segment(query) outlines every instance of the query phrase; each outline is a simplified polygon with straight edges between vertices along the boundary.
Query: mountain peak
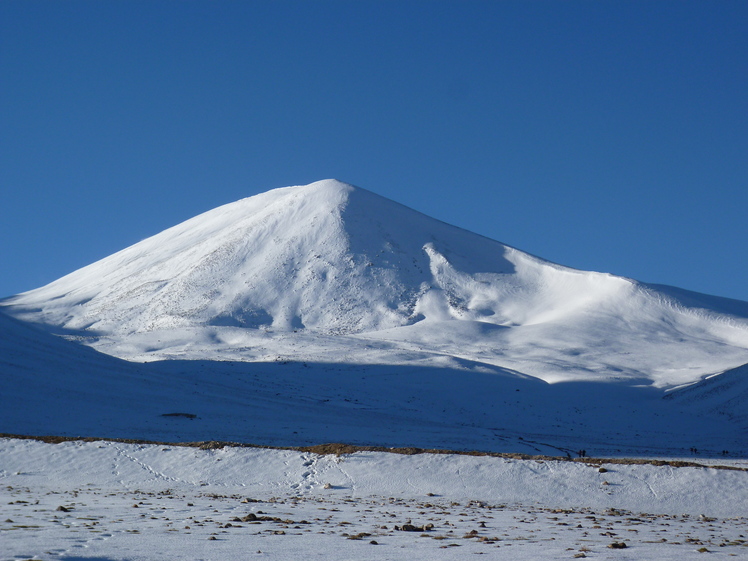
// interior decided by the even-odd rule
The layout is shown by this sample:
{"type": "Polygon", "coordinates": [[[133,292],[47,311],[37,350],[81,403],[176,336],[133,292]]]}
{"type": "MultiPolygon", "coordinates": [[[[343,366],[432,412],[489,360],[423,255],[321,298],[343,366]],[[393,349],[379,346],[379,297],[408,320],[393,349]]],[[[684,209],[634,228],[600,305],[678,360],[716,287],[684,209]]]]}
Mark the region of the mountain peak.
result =
{"type": "Polygon", "coordinates": [[[510,272],[513,266],[503,258],[504,245],[447,225],[373,193],[336,180],[324,180],[307,185],[277,189],[213,209],[39,289],[18,296],[8,301],[16,310],[43,305],[39,320],[71,330],[130,333],[197,325],[213,325],[290,330],[306,328],[349,333],[390,328],[412,323],[419,294],[432,282],[431,258],[439,252],[467,265],[477,257],[494,272],[510,272]]]}
{"type": "Polygon", "coordinates": [[[748,326],[743,305],[713,307],[714,300],[690,292],[687,303],[662,290],[608,274],[580,271],[550,263],[495,241],[442,222],[366,190],[332,179],[306,185],[276,189],[213,209],[42,287],[2,302],[10,314],[69,335],[87,338],[97,348],[127,359],[223,357],[235,360],[266,360],[279,354],[329,360],[332,348],[345,349],[337,360],[368,361],[438,361],[458,359],[511,369],[549,381],[584,379],[626,379],[636,383],[675,386],[748,362],[748,326]]]}
{"type": "Polygon", "coordinates": [[[365,190],[363,189],[337,179],[331,178],[316,181],[306,185],[299,186],[297,187],[305,191],[321,191],[331,193],[347,193],[354,190],[365,190]]]}

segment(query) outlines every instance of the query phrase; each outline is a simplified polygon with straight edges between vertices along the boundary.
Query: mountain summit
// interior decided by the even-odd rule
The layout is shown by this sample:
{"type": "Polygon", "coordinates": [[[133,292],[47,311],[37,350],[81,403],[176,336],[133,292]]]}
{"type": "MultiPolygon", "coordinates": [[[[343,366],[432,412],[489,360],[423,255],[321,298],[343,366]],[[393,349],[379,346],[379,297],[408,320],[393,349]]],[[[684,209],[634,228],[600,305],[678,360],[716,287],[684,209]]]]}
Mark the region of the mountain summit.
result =
{"type": "Polygon", "coordinates": [[[264,361],[280,358],[332,362],[470,364],[504,368],[550,382],[573,380],[620,380],[666,388],[689,384],[748,362],[748,304],[665,287],[657,287],[607,274],[581,271],[553,264],[498,242],[439,221],[363,189],[332,179],[306,185],[277,189],[211,210],[42,287],[3,301],[7,313],[87,343],[104,352],[135,361],[176,358],[264,361]]]}
{"type": "MultiPolygon", "coordinates": [[[[339,333],[353,333],[397,327],[416,322],[436,299],[423,296],[431,290],[441,288],[438,278],[449,276],[450,261],[465,270],[478,263],[485,273],[506,274],[514,271],[514,265],[505,257],[508,247],[437,221],[369,192],[332,179],[303,186],[278,189],[211,210],[41,288],[11,299],[12,308],[43,308],[30,317],[67,330],[127,334],[170,328],[206,325],[271,329],[275,331],[310,330],[339,333]]],[[[448,316],[450,307],[445,301],[442,312],[448,316]]],[[[455,289],[443,294],[456,295],[455,289]]]]}

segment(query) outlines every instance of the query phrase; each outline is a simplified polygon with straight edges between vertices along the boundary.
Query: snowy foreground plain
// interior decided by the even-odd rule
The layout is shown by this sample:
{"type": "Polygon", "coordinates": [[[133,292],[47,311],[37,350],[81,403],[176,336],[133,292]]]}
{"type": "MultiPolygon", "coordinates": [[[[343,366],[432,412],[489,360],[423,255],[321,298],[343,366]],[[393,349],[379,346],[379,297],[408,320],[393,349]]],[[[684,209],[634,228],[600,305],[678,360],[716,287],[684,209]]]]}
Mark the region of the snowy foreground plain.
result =
{"type": "Polygon", "coordinates": [[[226,447],[209,449],[168,445],[70,441],[57,444],[8,438],[0,439],[2,519],[0,523],[1,560],[45,559],[115,561],[289,559],[360,559],[395,560],[465,559],[477,554],[497,559],[745,559],[748,554],[748,470],[748,461],[719,462],[743,469],[515,459],[437,454],[406,455],[378,452],[321,455],[300,451],[226,447]]]}

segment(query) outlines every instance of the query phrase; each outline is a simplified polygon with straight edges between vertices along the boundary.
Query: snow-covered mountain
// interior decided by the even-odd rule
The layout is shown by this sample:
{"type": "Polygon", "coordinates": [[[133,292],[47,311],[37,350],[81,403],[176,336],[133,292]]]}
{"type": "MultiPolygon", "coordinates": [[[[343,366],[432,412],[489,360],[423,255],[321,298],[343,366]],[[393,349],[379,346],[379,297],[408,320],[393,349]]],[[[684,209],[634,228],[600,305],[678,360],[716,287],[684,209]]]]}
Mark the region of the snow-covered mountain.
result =
{"type": "Polygon", "coordinates": [[[278,189],[211,210],[42,287],[1,301],[0,327],[5,343],[2,363],[8,407],[23,400],[25,388],[38,388],[32,401],[48,415],[42,419],[16,409],[0,432],[25,432],[53,427],[58,408],[74,409],[79,415],[64,428],[45,432],[179,439],[229,439],[272,444],[293,444],[340,440],[369,444],[547,451],[597,446],[600,451],[626,450],[660,454],[694,445],[748,449],[744,435],[748,346],[748,303],[557,265],[497,242],[436,220],[363,189],[331,180],[278,189]],[[166,413],[186,411],[204,420],[188,425],[166,413]],[[97,395],[123,396],[112,410],[97,395]],[[262,424],[245,412],[262,411],[262,424]]]}
{"type": "Polygon", "coordinates": [[[259,361],[277,358],[350,362],[449,362],[456,358],[512,369],[547,381],[621,379],[667,388],[687,384],[748,362],[748,304],[664,287],[650,286],[613,275],[576,270],[553,264],[508,246],[433,219],[363,189],[329,179],[308,185],[278,189],[209,211],[36,290],[5,300],[6,311],[18,318],[47,326],[54,331],[82,337],[99,350],[127,359],[206,358],[259,361]]]}

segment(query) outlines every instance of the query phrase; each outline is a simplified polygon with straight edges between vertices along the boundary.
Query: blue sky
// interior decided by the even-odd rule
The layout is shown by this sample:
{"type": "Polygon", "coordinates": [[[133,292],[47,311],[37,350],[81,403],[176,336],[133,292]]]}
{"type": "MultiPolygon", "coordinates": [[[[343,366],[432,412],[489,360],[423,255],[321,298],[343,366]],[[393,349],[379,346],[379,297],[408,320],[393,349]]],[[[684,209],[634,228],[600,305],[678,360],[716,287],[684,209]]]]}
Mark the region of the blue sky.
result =
{"type": "Polygon", "coordinates": [[[0,264],[0,297],[35,288],[210,208],[273,188],[334,177],[368,189],[440,219],[566,265],[748,300],[748,13],[746,2],[581,2],[379,1],[46,2],[5,0],[0,3],[0,264]]]}

